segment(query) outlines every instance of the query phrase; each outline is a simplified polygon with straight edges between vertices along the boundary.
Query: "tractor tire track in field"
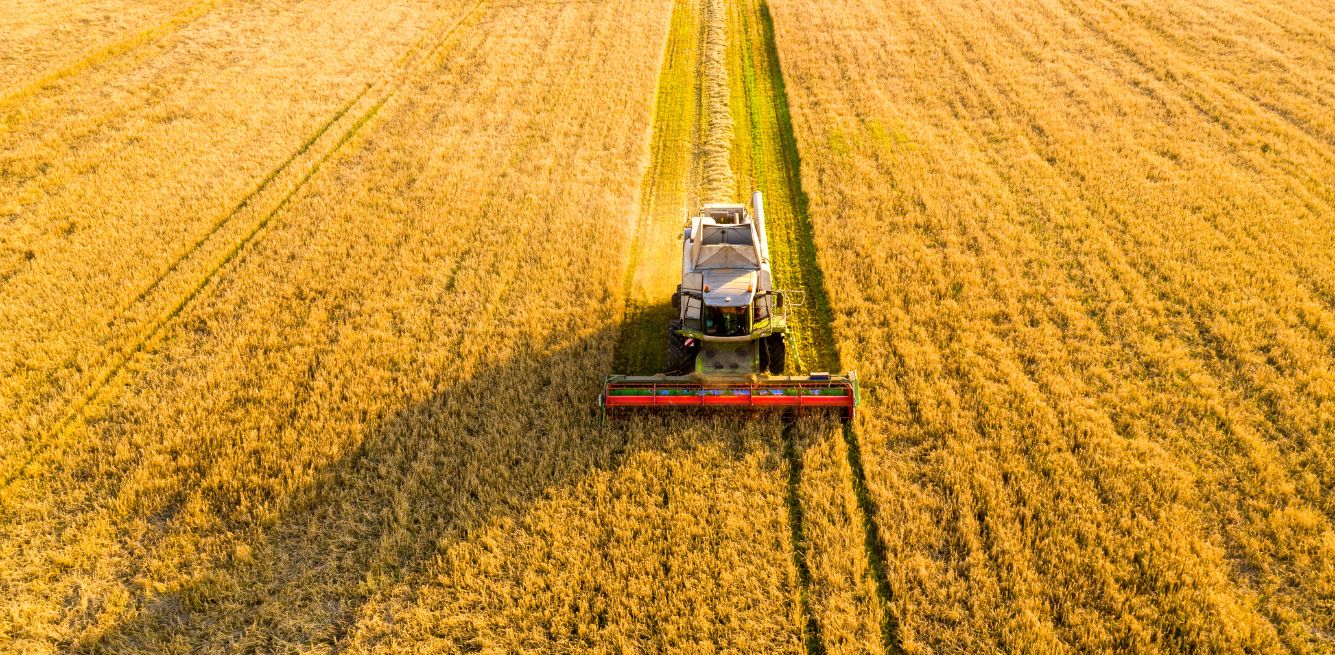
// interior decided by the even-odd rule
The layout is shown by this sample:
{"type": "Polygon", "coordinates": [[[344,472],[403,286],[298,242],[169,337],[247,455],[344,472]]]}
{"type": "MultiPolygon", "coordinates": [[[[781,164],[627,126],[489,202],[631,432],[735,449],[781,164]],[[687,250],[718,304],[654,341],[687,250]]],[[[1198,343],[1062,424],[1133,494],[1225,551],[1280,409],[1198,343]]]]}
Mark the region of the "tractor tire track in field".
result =
{"type": "MultiPolygon", "coordinates": [[[[792,125],[771,17],[766,0],[733,0],[738,4],[734,16],[736,36],[742,38],[740,54],[733,62],[746,104],[746,119],[749,129],[738,135],[750,143],[749,153],[742,151],[741,156],[750,158],[749,180],[744,182],[765,193],[767,226],[778,286],[805,290],[807,304],[796,317],[798,334],[790,351],[797,366],[803,370],[844,371],[834,337],[833,316],[817,251],[800,174],[800,159],[792,125]]],[[[887,552],[878,527],[879,510],[867,487],[860,440],[852,424],[843,425],[842,435],[864,534],[865,556],[885,613],[879,618],[883,651],[890,653],[903,653],[898,619],[891,610],[894,593],[888,578],[887,552]]],[[[784,431],[790,467],[790,506],[795,542],[803,543],[805,530],[800,509],[801,462],[797,430],[791,426],[784,431]]],[[[804,544],[796,556],[804,559],[797,565],[808,595],[811,584],[811,575],[804,544]]],[[[810,605],[804,608],[814,629],[820,629],[810,605]]],[[[824,652],[823,642],[816,649],[808,640],[808,652],[824,652]]]]}
{"type": "MultiPolygon", "coordinates": [[[[318,142],[374,88],[383,92],[382,103],[397,90],[391,85],[392,76],[375,83],[367,83],[362,90],[346,103],[330,118],[321,125],[286,159],[269,172],[254,188],[237,202],[202,235],[179,255],[132,300],[121,311],[127,311],[134,305],[143,301],[186,261],[246,209],[255,205],[257,200],[283,173],[296,168],[292,165],[318,142]]],[[[423,57],[417,57],[435,32],[448,21],[447,17],[439,20],[410,48],[396,60],[394,67],[402,69],[414,63],[430,60],[453,32],[446,33],[423,57]]],[[[478,2],[465,16],[474,12],[482,3],[478,2]]]]}
{"type": "Polygon", "coordinates": [[[362,130],[414,75],[427,69],[466,21],[476,16],[486,0],[479,0],[451,21],[449,17],[442,18],[397,61],[398,71],[365,88],[341,108],[287,159],[276,168],[189,248],[179,256],[136,297],[124,310],[149,300],[168,277],[180,269],[186,261],[200,253],[204,246],[247,209],[260,207],[258,200],[273,188],[274,180],[289,175],[300,175],[275,202],[257,219],[239,238],[223,248],[221,255],[171,304],[165,314],[149,324],[136,339],[103,361],[100,373],[94,374],[56,422],[27,448],[27,452],[0,481],[1,493],[21,477],[35,459],[54,445],[135,356],[142,352],[208,287],[225,273],[225,268],[262,234],[278,213],[289,205],[310,180],[362,130]],[[340,121],[348,126],[327,148],[312,150],[340,121]],[[303,167],[293,165],[309,154],[313,158],[300,174],[292,172],[303,167]],[[357,105],[365,106],[353,119],[344,120],[357,105]],[[433,40],[432,36],[448,22],[448,27],[433,40]]]}
{"type": "MultiPolygon", "coordinates": [[[[0,98],[0,112],[20,102],[65,79],[166,37],[208,14],[226,0],[205,0],[194,4],[172,15],[160,23],[103,45],[44,75],[23,85],[0,98]]],[[[0,124],[9,125],[15,118],[11,115],[0,124]]]]}
{"type": "MultiPolygon", "coordinates": [[[[807,308],[795,317],[797,332],[789,352],[793,369],[842,370],[834,339],[830,309],[800,179],[800,167],[767,6],[760,0],[731,0],[678,0],[673,12],[659,82],[638,215],[632,222],[624,283],[625,307],[613,361],[616,373],[653,374],[663,370],[664,334],[673,315],[666,302],[680,278],[678,236],[682,211],[702,202],[736,200],[701,196],[702,188],[721,176],[705,162],[729,157],[736,179],[732,193],[746,198],[754,188],[765,193],[769,236],[779,287],[806,290],[807,308]],[[727,108],[728,93],[708,92],[710,60],[707,18],[725,19],[729,51],[740,52],[726,57],[728,84],[744,87],[740,99],[735,89],[730,96],[745,105],[727,108]],[[732,132],[732,153],[718,153],[722,146],[709,126],[717,123],[732,132]],[[719,121],[719,114],[731,114],[731,120],[719,121]]],[[[798,606],[805,650],[809,655],[827,652],[819,615],[813,607],[813,579],[801,491],[803,471],[801,437],[796,422],[787,421],[780,438],[788,470],[786,499],[798,606]]],[[[885,611],[879,621],[884,652],[902,653],[897,619],[890,611],[892,591],[888,581],[886,554],[877,523],[877,508],[866,485],[859,438],[850,425],[841,430],[865,540],[865,557],[885,611]]]]}
{"type": "MultiPolygon", "coordinates": [[[[81,178],[91,175],[119,157],[128,156],[128,148],[139,141],[145,132],[161,125],[164,120],[138,121],[134,119],[152,114],[165,103],[167,97],[146,86],[136,89],[131,97],[100,107],[87,106],[72,125],[57,128],[70,133],[60,139],[71,156],[55,161],[24,165],[12,179],[18,180],[12,191],[0,204],[0,224],[17,221],[24,206],[56,195],[81,178]]],[[[210,239],[232,215],[253,204],[253,200],[299,157],[304,154],[371,89],[384,86],[390,79],[437,52],[441,43],[431,48],[432,39],[455,15],[446,14],[421,30],[421,35],[388,64],[376,71],[347,106],[314,132],[293,155],[277,167],[199,239],[210,239]]],[[[38,258],[33,250],[7,248],[0,242],[0,289],[38,258]]],[[[193,40],[189,36],[179,35],[117,66],[128,70],[153,69],[158,58],[171,57],[176,48],[193,40]]],[[[14,136],[9,130],[26,121],[49,117],[19,101],[14,108],[7,108],[5,100],[0,99],[0,136],[14,136]]],[[[211,0],[210,11],[225,4],[227,0],[211,0]]],[[[240,11],[258,10],[257,4],[234,8],[240,11]]],[[[93,88],[104,86],[104,81],[93,75],[93,88]]],[[[176,86],[189,82],[189,78],[168,80],[176,86]]],[[[28,100],[44,90],[38,89],[19,100],[28,100]]],[[[136,297],[121,308],[125,310],[143,297],[136,297]]],[[[189,24],[181,23],[173,33],[182,31],[189,24]]],[[[78,81],[82,85],[89,78],[85,77],[78,81]]],[[[65,103],[80,101],[65,99],[65,103]]]]}
{"type": "Polygon", "coordinates": [[[785,498],[793,547],[793,564],[798,576],[800,609],[805,619],[803,633],[807,655],[824,655],[826,650],[823,630],[811,600],[814,581],[809,563],[809,549],[801,491],[803,468],[801,452],[798,446],[799,432],[796,420],[786,420],[783,432],[784,457],[787,461],[789,474],[785,498]]]}
{"type": "Polygon", "coordinates": [[[229,212],[221,217],[201,236],[174,260],[122,309],[122,313],[144,300],[190,257],[197,252],[222,229],[248,207],[285,171],[300,157],[308,152],[313,145],[318,141],[361,100],[373,86],[368,84],[356,96],[337,111],[335,115],[318,128],[293,154],[275,168],[250,192],[237,202],[229,212]]]}
{"type": "MultiPolygon", "coordinates": [[[[728,201],[737,190],[728,152],[735,127],[728,107],[727,50],[729,5],[723,0],[677,0],[672,15],[659,80],[638,216],[633,225],[623,288],[626,299],[614,359],[614,370],[619,373],[656,374],[664,369],[664,337],[673,312],[666,302],[680,276],[679,240],[682,212],[706,200],[728,201]]],[[[802,459],[797,447],[796,423],[788,422],[780,439],[789,471],[785,496],[796,579],[796,600],[805,651],[810,655],[826,653],[821,626],[811,606],[812,585],[801,495],[802,459]]]]}

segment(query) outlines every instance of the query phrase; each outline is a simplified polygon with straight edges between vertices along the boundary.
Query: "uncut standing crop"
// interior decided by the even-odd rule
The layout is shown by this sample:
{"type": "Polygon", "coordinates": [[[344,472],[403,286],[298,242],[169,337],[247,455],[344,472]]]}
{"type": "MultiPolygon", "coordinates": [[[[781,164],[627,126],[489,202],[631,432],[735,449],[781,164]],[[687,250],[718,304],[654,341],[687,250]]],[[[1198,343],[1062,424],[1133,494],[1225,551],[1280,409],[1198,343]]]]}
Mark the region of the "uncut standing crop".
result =
{"type": "Polygon", "coordinates": [[[594,391],[612,359],[627,255],[628,207],[634,207],[670,6],[609,3],[459,5],[430,25],[426,48],[357,97],[251,210],[256,213],[196,268],[180,267],[181,283],[150,291],[174,299],[143,340],[39,449],[28,450],[3,492],[0,556],[6,590],[4,640],[29,653],[77,649],[119,652],[486,649],[579,650],[728,648],[751,652],[794,652],[802,647],[793,605],[793,558],[784,502],[787,479],[777,423],[646,420],[602,430],[594,409],[594,391]]]}
{"type": "Polygon", "coordinates": [[[858,426],[904,649],[1015,649],[1320,651],[1330,646],[1335,535],[1331,528],[1332,416],[1331,194],[1330,86],[1308,81],[1329,79],[1335,60],[1320,43],[1332,18],[1328,9],[1311,4],[1183,3],[820,3],[786,0],[772,7],[821,264],[826,274],[840,350],[864,375],[870,404],[858,426]]]}

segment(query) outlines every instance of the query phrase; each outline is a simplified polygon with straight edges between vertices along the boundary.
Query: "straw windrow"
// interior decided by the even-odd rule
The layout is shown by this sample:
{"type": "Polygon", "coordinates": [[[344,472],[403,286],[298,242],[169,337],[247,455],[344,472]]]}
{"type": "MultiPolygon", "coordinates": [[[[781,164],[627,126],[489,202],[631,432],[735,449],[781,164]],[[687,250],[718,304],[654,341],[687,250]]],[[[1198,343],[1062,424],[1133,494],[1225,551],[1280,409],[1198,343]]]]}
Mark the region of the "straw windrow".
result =
{"type": "Polygon", "coordinates": [[[723,0],[705,0],[703,4],[703,33],[701,72],[702,103],[703,107],[700,158],[702,165],[701,196],[709,201],[725,201],[732,198],[736,189],[736,182],[730,160],[730,146],[733,140],[733,126],[730,112],[726,46],[727,14],[723,0]]]}

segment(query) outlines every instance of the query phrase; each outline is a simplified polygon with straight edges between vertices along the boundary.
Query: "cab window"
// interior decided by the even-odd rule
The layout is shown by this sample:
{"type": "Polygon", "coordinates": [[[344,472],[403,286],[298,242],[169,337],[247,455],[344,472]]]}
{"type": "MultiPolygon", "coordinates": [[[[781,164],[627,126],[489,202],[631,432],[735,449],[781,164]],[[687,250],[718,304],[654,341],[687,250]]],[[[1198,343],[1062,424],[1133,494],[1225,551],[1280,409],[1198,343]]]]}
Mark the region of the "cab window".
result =
{"type": "Polygon", "coordinates": [[[705,334],[713,336],[746,336],[750,331],[748,307],[706,307],[704,330],[705,334]]]}

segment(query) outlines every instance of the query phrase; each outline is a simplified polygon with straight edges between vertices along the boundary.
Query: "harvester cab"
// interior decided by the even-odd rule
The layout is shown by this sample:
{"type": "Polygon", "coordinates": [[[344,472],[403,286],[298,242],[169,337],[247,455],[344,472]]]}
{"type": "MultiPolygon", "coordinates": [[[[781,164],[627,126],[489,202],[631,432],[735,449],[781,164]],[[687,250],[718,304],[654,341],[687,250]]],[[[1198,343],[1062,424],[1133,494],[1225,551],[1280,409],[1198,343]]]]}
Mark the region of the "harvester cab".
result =
{"type": "Polygon", "coordinates": [[[748,375],[758,373],[783,374],[786,362],[785,336],[787,329],[785,294],[773,288],[760,196],[756,193],[753,215],[741,204],[708,204],[683,228],[682,281],[672,299],[677,316],[669,328],[668,374],[684,375],[695,373],[707,376],[748,375]]]}
{"type": "Polygon", "coordinates": [[[626,409],[672,407],[764,409],[835,409],[850,420],[860,399],[856,373],[839,374],[819,373],[785,376],[790,331],[788,310],[803,304],[803,292],[773,289],[762,194],[754,192],[751,205],[706,203],[685,225],[682,236],[682,277],[671,303],[677,315],[667,329],[667,372],[653,376],[613,375],[606,380],[600,402],[606,416],[626,409]]]}

